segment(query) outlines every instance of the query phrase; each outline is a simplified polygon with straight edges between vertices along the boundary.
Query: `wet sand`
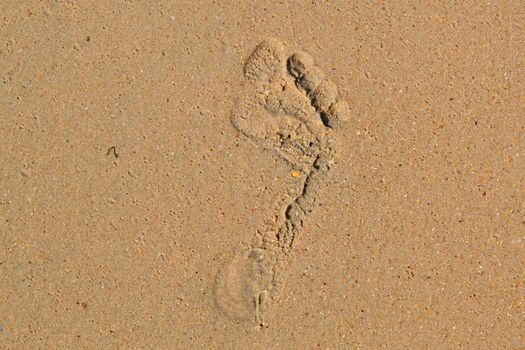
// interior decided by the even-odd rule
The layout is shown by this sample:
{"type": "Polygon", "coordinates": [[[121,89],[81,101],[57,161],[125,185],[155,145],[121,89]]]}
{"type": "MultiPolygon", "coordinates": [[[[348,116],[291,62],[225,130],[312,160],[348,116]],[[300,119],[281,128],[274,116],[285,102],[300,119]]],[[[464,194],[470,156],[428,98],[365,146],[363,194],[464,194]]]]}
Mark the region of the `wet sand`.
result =
{"type": "Polygon", "coordinates": [[[187,349],[309,349],[522,349],[525,342],[524,308],[525,302],[525,5],[518,1],[423,4],[405,1],[218,3],[205,2],[77,1],[5,1],[0,6],[0,349],[187,349]],[[335,103],[347,104],[348,110],[335,108],[335,103]]]}

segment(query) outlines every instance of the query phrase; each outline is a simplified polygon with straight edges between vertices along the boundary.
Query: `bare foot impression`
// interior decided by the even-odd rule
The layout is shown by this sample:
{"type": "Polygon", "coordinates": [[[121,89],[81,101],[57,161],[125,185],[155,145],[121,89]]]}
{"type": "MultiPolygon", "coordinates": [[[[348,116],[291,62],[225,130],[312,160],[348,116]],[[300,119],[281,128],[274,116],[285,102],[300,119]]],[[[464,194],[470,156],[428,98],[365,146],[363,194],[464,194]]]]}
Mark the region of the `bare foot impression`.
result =
{"type": "Polygon", "coordinates": [[[265,313],[273,303],[277,301],[284,286],[286,267],[292,257],[294,240],[302,230],[306,218],[316,205],[319,191],[331,165],[333,153],[332,141],[337,129],[349,116],[349,107],[346,101],[339,99],[337,87],[316,64],[314,58],[308,53],[301,51],[288,55],[282,43],[274,39],[267,39],[258,44],[245,63],[244,70],[245,85],[232,113],[232,124],[242,134],[264,149],[275,153],[291,168],[302,174],[302,186],[290,199],[270,229],[256,230],[251,247],[238,253],[217,275],[215,293],[218,306],[227,314],[235,318],[253,321],[262,326],[265,322],[265,313]]]}

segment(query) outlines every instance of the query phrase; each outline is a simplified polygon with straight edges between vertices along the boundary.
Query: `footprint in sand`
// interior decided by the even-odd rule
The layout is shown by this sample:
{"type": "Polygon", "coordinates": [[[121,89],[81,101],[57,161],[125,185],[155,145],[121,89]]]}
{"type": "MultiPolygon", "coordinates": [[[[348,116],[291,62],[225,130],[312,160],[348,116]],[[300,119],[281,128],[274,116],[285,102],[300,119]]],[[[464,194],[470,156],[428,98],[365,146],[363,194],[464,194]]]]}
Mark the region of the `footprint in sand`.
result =
{"type": "Polygon", "coordinates": [[[244,65],[244,87],[232,113],[232,123],[237,130],[262,148],[275,153],[294,169],[300,169],[306,174],[302,188],[295,197],[291,197],[284,211],[283,220],[274,222],[270,230],[257,230],[251,247],[238,253],[217,275],[215,291],[217,304],[224,312],[233,317],[253,321],[262,326],[269,306],[277,300],[284,286],[285,269],[292,256],[294,240],[303,227],[306,216],[314,209],[323,180],[329,170],[333,154],[331,141],[337,129],[349,116],[349,107],[347,102],[338,98],[338,89],[316,64],[314,58],[306,52],[301,51],[288,55],[282,43],[274,39],[268,39],[258,44],[244,65]]]}

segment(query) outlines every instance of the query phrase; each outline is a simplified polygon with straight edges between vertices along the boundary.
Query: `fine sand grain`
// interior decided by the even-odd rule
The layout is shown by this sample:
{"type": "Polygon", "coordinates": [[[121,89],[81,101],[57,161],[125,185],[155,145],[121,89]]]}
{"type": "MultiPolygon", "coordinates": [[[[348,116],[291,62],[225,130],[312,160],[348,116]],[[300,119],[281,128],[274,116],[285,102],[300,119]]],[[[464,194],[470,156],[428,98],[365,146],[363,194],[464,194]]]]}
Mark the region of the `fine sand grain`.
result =
{"type": "Polygon", "coordinates": [[[525,2],[519,1],[420,2],[416,1],[95,1],[1,0],[0,4],[0,349],[525,349],[525,2]]]}

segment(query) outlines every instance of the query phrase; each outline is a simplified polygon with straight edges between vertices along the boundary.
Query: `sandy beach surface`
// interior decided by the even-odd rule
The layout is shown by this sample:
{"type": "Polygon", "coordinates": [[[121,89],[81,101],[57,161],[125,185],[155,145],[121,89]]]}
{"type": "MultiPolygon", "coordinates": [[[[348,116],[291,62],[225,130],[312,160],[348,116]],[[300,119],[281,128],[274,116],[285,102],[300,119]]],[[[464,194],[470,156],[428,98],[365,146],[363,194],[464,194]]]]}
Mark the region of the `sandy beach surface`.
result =
{"type": "Polygon", "coordinates": [[[525,3],[521,1],[183,1],[50,1],[7,0],[0,2],[0,349],[525,349],[525,3]]]}

